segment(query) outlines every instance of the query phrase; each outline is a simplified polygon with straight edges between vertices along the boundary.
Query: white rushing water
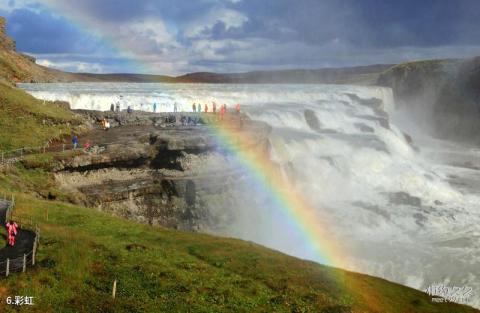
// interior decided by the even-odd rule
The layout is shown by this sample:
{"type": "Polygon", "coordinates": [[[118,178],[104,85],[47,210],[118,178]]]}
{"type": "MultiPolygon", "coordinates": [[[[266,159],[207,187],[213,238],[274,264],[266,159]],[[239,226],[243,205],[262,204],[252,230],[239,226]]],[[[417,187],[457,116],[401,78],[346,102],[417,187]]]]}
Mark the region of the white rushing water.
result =
{"type": "MultiPolygon", "coordinates": [[[[155,102],[159,111],[171,111],[175,102],[182,111],[190,111],[192,102],[226,104],[232,107],[237,101],[251,118],[268,123],[273,129],[270,139],[272,160],[280,164],[286,175],[314,206],[318,210],[329,216],[339,245],[346,253],[350,269],[382,277],[419,289],[424,289],[434,283],[473,288],[473,294],[468,304],[480,307],[480,245],[479,172],[477,168],[477,150],[457,144],[414,137],[414,143],[420,150],[416,151],[386,113],[395,115],[392,93],[388,88],[321,85],[220,85],[198,84],[28,84],[20,86],[40,99],[69,101],[73,109],[109,110],[111,104],[119,102],[124,110],[129,104],[133,109],[151,111],[155,102]],[[374,109],[378,105],[385,110],[374,109]]],[[[253,208],[239,215],[238,219],[224,234],[258,242],[300,257],[315,259],[298,236],[291,236],[278,213],[268,209],[253,208]]]]}

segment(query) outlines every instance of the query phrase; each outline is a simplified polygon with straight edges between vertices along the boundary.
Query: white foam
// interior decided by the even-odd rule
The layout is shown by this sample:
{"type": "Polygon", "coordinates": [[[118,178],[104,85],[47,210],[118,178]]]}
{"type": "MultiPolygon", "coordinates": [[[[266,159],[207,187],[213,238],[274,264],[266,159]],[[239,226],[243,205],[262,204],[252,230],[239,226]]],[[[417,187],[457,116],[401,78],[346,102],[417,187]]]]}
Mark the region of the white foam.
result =
{"type": "MultiPolygon", "coordinates": [[[[452,173],[462,175],[462,171],[432,161],[427,154],[423,155],[415,152],[395,125],[386,126],[382,121],[382,115],[367,105],[359,103],[353,95],[365,100],[376,98],[382,101],[383,109],[390,114],[394,112],[393,95],[389,88],[327,85],[219,85],[197,84],[28,84],[20,86],[40,99],[69,101],[74,109],[109,110],[111,104],[121,100],[123,110],[129,104],[133,109],[151,111],[155,102],[159,111],[171,111],[175,102],[182,111],[190,111],[193,102],[227,104],[231,107],[238,102],[252,119],[261,120],[272,126],[272,160],[280,164],[285,176],[295,181],[295,185],[316,208],[332,218],[332,227],[339,246],[349,253],[351,269],[382,277],[422,289],[435,282],[448,281],[456,285],[463,284],[480,291],[479,271],[480,266],[479,197],[475,192],[468,193],[450,185],[447,179],[452,173]],[[305,110],[313,112],[321,128],[313,130],[305,118],[305,110]],[[416,198],[421,199],[421,205],[415,205],[416,198]],[[401,204],[402,198],[411,202],[401,204]]],[[[315,255],[304,244],[305,240],[275,209],[265,205],[265,200],[248,185],[229,200],[243,208],[233,208],[227,213],[235,217],[234,223],[221,230],[225,234],[255,241],[300,257],[316,259],[315,255]]],[[[225,203],[218,199],[210,203],[220,220],[226,209],[225,203]]],[[[480,306],[480,292],[476,292],[470,304],[480,306]]],[[[476,156],[470,151],[468,157],[476,156]]]]}

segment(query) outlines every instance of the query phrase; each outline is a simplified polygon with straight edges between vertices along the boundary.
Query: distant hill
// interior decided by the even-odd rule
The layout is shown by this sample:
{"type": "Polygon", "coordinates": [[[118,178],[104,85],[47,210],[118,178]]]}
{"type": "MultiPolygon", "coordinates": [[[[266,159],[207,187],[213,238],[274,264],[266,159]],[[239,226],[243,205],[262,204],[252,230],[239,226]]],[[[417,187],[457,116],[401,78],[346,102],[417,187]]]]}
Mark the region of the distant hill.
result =
{"type": "Polygon", "coordinates": [[[319,83],[348,84],[353,83],[365,85],[369,85],[374,84],[381,73],[393,66],[390,64],[375,65],[344,68],[328,68],[308,70],[304,69],[281,70],[273,71],[256,71],[244,73],[221,74],[204,72],[202,73],[192,73],[177,77],[176,80],[180,82],[196,82],[219,83],[319,83]]]}
{"type": "Polygon", "coordinates": [[[157,82],[180,83],[311,83],[354,84],[370,85],[375,83],[382,72],[394,66],[390,64],[385,65],[379,65],[363,66],[348,68],[330,68],[310,70],[301,69],[269,71],[255,71],[243,73],[222,73],[204,72],[190,73],[176,77],[161,75],[121,74],[122,73],[114,74],[68,73],[73,80],[80,81],[133,82],[157,82]]]}
{"type": "Polygon", "coordinates": [[[301,69],[270,71],[256,71],[244,73],[213,73],[205,72],[191,73],[176,77],[161,75],[150,75],[121,73],[111,74],[76,73],[65,72],[38,65],[33,57],[15,51],[15,42],[5,34],[5,19],[0,16],[0,76],[13,83],[24,82],[152,82],[185,83],[321,83],[373,85],[381,73],[391,67],[392,64],[363,66],[347,68],[329,68],[309,70],[301,69]]]}

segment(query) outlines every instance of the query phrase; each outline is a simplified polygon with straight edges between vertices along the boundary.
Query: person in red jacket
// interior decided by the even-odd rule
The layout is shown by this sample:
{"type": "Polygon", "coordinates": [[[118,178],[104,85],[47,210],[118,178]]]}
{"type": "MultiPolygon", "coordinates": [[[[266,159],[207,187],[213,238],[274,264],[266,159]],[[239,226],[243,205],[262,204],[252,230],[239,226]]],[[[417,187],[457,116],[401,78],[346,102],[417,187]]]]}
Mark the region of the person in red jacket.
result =
{"type": "Polygon", "coordinates": [[[8,234],[8,241],[10,246],[14,246],[15,242],[15,237],[17,234],[17,230],[18,226],[14,221],[10,220],[10,221],[6,223],[6,226],[8,234]]]}
{"type": "Polygon", "coordinates": [[[226,107],[222,106],[220,108],[220,120],[222,120],[223,122],[225,112],[225,108],[226,107]]]}
{"type": "Polygon", "coordinates": [[[89,141],[88,141],[82,146],[84,147],[84,151],[87,151],[85,152],[89,151],[89,150],[91,146],[89,141]]]}

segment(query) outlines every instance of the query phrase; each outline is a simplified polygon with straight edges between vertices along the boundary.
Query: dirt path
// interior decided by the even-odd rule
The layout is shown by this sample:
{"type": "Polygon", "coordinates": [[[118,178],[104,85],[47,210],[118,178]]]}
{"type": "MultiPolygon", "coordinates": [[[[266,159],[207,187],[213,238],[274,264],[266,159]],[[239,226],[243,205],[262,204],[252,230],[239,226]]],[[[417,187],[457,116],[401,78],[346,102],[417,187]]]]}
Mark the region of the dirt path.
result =
{"type": "MultiPolygon", "coordinates": [[[[16,238],[14,247],[8,246],[8,245],[0,250],[0,274],[5,275],[6,267],[6,262],[7,258],[10,259],[10,272],[22,271],[23,265],[23,258],[24,254],[27,255],[27,264],[31,264],[32,252],[35,239],[35,233],[29,230],[19,229],[16,238]]],[[[8,207],[11,204],[8,201],[0,200],[0,226],[4,228],[6,221],[6,215],[8,207]]]]}

